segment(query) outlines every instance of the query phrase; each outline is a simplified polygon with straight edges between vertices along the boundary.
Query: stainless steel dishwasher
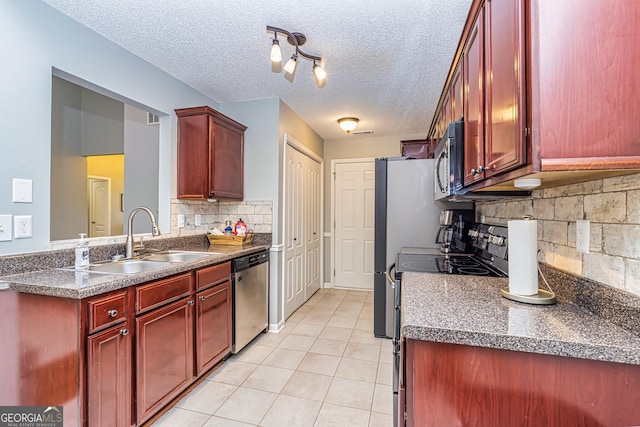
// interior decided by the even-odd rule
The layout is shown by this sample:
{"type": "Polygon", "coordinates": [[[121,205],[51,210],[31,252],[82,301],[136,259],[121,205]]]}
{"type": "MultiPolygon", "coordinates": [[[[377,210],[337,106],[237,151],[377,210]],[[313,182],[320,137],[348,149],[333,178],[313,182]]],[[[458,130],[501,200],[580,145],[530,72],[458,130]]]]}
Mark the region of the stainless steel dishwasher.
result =
{"type": "Polygon", "coordinates": [[[233,338],[232,353],[236,354],[241,350],[261,332],[267,328],[268,321],[269,258],[267,250],[234,259],[232,265],[233,326],[233,338]]]}

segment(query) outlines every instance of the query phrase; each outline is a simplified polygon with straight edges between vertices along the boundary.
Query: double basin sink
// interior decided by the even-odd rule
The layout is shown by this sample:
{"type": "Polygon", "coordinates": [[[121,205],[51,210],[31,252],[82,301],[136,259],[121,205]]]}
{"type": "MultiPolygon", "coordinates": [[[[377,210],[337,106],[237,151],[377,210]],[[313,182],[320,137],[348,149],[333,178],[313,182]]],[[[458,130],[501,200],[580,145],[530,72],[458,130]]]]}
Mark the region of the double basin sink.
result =
{"type": "MultiPolygon", "coordinates": [[[[134,274],[154,269],[167,267],[173,263],[194,261],[209,257],[212,255],[220,254],[215,252],[200,252],[178,251],[169,250],[139,257],[132,259],[124,259],[116,261],[98,264],[91,264],[85,271],[110,274],[134,274]]],[[[72,267],[68,267],[63,270],[77,270],[72,267]]]]}

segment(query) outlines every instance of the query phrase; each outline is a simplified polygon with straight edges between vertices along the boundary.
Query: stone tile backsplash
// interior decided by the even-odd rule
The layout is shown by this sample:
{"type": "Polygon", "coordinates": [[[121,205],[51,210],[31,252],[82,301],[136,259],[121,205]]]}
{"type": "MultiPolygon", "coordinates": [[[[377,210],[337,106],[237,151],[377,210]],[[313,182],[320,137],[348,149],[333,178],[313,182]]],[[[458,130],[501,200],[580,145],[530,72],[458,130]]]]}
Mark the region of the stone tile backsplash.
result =
{"type": "Polygon", "coordinates": [[[205,233],[212,228],[217,228],[223,232],[226,220],[230,220],[233,226],[240,218],[247,224],[247,228],[257,233],[271,233],[273,217],[272,212],[272,201],[215,202],[194,200],[172,199],[171,204],[171,235],[184,235],[205,233]],[[183,214],[185,218],[185,227],[178,229],[178,214],[183,214]],[[201,225],[195,226],[195,214],[201,214],[201,225]]]}
{"type": "Polygon", "coordinates": [[[564,271],[640,295],[640,173],[537,190],[533,190],[531,198],[476,203],[476,220],[480,222],[483,216],[485,223],[507,225],[507,221],[529,215],[538,221],[538,247],[541,251],[540,261],[564,271]],[[581,219],[590,220],[590,254],[578,254],[575,248],[576,232],[575,221],[581,219]]]}

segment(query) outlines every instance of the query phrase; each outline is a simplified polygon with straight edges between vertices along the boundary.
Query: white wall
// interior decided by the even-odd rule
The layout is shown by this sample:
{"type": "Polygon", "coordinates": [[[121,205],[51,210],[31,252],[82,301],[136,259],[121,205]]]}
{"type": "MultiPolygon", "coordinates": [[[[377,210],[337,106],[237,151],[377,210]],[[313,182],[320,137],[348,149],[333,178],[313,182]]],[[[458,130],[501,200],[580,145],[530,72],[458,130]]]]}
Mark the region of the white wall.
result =
{"type": "Polygon", "coordinates": [[[49,243],[51,106],[51,85],[53,68],[78,78],[74,83],[83,84],[93,90],[161,115],[159,168],[163,173],[159,187],[161,204],[160,211],[165,213],[160,225],[169,227],[170,196],[175,193],[175,184],[177,123],[173,110],[177,108],[205,105],[218,109],[218,103],[195,90],[41,2],[31,1],[0,1],[0,26],[2,33],[0,48],[4,60],[0,72],[0,115],[4,121],[0,143],[2,162],[0,169],[0,214],[24,214],[33,216],[33,238],[0,243],[0,255],[46,250],[51,247],[49,243]],[[33,204],[12,203],[12,178],[33,179],[33,204]]]}

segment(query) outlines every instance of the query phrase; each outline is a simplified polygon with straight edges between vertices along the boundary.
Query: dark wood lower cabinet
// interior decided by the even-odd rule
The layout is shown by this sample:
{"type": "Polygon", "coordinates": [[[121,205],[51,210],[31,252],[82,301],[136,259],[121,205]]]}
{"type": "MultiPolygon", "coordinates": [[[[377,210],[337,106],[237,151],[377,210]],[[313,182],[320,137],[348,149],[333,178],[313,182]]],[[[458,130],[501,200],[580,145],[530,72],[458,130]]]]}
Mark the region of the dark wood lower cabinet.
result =
{"type": "Polygon", "coordinates": [[[131,335],[127,323],[123,323],[104,331],[96,333],[87,338],[87,355],[88,425],[92,427],[123,427],[131,425],[132,417],[132,403],[131,399],[132,391],[132,358],[131,335]]]}
{"type": "Polygon", "coordinates": [[[225,356],[231,352],[231,324],[232,320],[231,305],[231,283],[228,281],[196,294],[196,374],[199,376],[221,360],[225,356]]]}
{"type": "Polygon", "coordinates": [[[194,378],[193,359],[193,336],[194,332],[193,313],[193,299],[185,298],[169,305],[149,312],[136,318],[136,372],[137,422],[140,424],[148,419],[159,409],[175,397],[189,385],[194,378]]]}
{"type": "Polygon", "coordinates": [[[413,340],[406,340],[406,396],[407,426],[543,426],[547,427],[582,426],[623,426],[640,425],[640,366],[556,356],[413,340]]]}

